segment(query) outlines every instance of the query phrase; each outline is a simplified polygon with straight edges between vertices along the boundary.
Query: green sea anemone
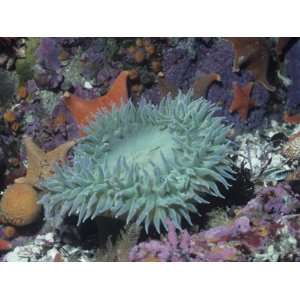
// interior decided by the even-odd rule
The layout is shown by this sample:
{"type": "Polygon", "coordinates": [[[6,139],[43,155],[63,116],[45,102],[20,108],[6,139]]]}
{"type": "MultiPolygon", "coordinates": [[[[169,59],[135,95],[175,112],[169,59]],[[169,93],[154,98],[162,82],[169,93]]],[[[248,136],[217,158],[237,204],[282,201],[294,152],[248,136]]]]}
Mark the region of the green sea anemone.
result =
{"type": "Polygon", "coordinates": [[[126,219],[127,223],[132,222],[145,225],[146,232],[152,223],[159,233],[162,224],[166,229],[166,219],[171,219],[179,229],[183,218],[191,224],[190,213],[197,213],[196,203],[206,203],[205,194],[222,197],[217,185],[217,181],[228,188],[228,179],[233,179],[229,156],[230,150],[230,143],[226,137],[229,127],[222,124],[223,118],[212,116],[217,108],[203,98],[192,101],[192,92],[185,94],[179,93],[175,100],[168,97],[162,100],[157,107],[143,100],[136,108],[131,102],[122,106],[120,110],[101,113],[93,123],[85,129],[87,136],[75,147],[73,166],[57,167],[55,174],[40,185],[47,191],[40,201],[45,207],[46,217],[60,216],[78,214],[78,223],[100,215],[109,215],[113,217],[126,219]]]}

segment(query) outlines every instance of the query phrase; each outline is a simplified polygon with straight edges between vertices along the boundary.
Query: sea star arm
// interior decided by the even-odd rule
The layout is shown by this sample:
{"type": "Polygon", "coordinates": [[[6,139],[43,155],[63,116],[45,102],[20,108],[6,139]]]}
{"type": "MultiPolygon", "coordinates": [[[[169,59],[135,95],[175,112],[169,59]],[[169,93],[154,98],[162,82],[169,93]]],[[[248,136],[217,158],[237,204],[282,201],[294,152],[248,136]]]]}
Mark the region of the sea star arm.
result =
{"type": "Polygon", "coordinates": [[[221,78],[219,74],[215,73],[210,73],[212,74],[207,74],[200,77],[194,82],[193,86],[194,96],[195,98],[206,97],[209,88],[213,82],[217,81],[221,81],[221,78]]]}
{"type": "Polygon", "coordinates": [[[46,154],[46,159],[51,169],[54,165],[57,162],[63,162],[65,159],[68,152],[76,143],[76,141],[72,140],[58,146],[58,147],[51,151],[47,153],[46,154]]]}

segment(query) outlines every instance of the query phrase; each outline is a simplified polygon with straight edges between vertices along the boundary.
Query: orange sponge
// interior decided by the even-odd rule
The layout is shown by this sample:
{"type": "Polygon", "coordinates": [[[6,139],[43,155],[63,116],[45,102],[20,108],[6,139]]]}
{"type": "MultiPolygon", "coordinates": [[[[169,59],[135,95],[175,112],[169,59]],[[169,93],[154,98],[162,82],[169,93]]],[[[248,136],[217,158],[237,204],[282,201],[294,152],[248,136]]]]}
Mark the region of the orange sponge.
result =
{"type": "Polygon", "coordinates": [[[0,213],[3,221],[12,225],[17,226],[24,226],[32,223],[36,221],[40,215],[41,211],[41,206],[37,203],[38,199],[38,194],[36,190],[30,185],[21,183],[16,183],[8,186],[3,195],[2,199],[0,203],[0,213]]]}

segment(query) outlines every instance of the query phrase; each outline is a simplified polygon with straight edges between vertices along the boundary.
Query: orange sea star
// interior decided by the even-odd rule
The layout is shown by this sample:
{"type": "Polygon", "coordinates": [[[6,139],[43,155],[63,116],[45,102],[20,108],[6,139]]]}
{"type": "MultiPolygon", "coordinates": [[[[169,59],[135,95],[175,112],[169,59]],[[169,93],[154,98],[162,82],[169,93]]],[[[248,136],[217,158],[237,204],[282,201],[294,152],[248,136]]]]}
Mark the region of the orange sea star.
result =
{"type": "Polygon", "coordinates": [[[209,73],[211,74],[206,74],[201,76],[197,79],[196,80],[193,85],[193,89],[194,93],[193,94],[195,98],[206,97],[207,95],[208,89],[212,83],[216,81],[220,82],[221,80],[221,78],[219,74],[215,73],[209,73]]]}
{"type": "MultiPolygon", "coordinates": [[[[102,96],[92,99],[83,99],[75,95],[68,93],[65,94],[64,102],[72,114],[78,126],[81,128],[89,124],[95,117],[97,112],[106,110],[109,111],[111,110],[113,106],[119,108],[123,102],[128,102],[128,92],[127,85],[128,71],[122,71],[118,76],[113,84],[111,88],[106,95],[102,96]]],[[[83,132],[80,133],[83,135],[83,132]]]]}
{"type": "Polygon", "coordinates": [[[238,112],[242,120],[246,120],[247,119],[249,110],[255,107],[255,101],[250,98],[250,96],[253,86],[253,82],[250,82],[243,86],[243,87],[239,86],[235,81],[233,84],[234,98],[229,109],[229,113],[238,112]]]}
{"type": "Polygon", "coordinates": [[[28,136],[24,136],[23,140],[26,150],[27,154],[28,166],[26,176],[18,178],[14,181],[17,183],[26,183],[31,185],[36,186],[41,179],[45,179],[53,174],[53,168],[56,163],[60,163],[64,162],[68,151],[76,144],[76,141],[69,141],[65,143],[60,145],[54,149],[48,152],[43,151],[42,149],[35,144],[32,138],[28,136]]]}
{"type": "Polygon", "coordinates": [[[283,118],[283,119],[286,123],[293,124],[299,124],[300,122],[300,114],[290,115],[289,113],[285,112],[283,118]]]}
{"type": "MultiPolygon", "coordinates": [[[[216,81],[221,81],[221,78],[219,74],[215,73],[211,73],[209,74],[205,74],[196,79],[194,83],[193,84],[193,94],[194,98],[206,97],[209,87],[216,81]]],[[[179,89],[175,86],[171,84],[167,81],[163,75],[158,74],[158,82],[160,90],[162,97],[166,97],[169,93],[172,97],[175,97],[178,93],[179,89]]]]}
{"type": "Polygon", "coordinates": [[[256,80],[262,84],[266,89],[272,92],[275,91],[276,88],[269,83],[267,79],[267,75],[268,71],[270,56],[269,49],[266,42],[266,38],[240,37],[227,38],[233,45],[235,54],[234,58],[233,67],[233,72],[239,72],[241,67],[243,66],[252,73],[256,80]]]}

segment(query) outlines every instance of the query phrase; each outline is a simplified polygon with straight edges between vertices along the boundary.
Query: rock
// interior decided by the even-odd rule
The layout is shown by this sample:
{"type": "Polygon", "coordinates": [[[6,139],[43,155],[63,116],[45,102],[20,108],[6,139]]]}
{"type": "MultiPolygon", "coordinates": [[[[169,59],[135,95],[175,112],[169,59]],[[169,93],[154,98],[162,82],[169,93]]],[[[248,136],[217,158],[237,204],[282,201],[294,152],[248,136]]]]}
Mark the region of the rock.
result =
{"type": "Polygon", "coordinates": [[[84,84],[84,88],[87,89],[92,89],[93,87],[90,82],[86,81],[84,84]]]}
{"type": "Polygon", "coordinates": [[[281,132],[279,132],[275,134],[271,137],[272,144],[273,142],[273,147],[275,147],[275,148],[284,143],[288,141],[288,137],[283,133],[281,132]]]}
{"type": "Polygon", "coordinates": [[[62,244],[58,241],[58,237],[52,231],[44,235],[38,235],[35,239],[24,246],[18,246],[16,247],[5,255],[3,260],[9,262],[33,262],[74,261],[84,261],[82,262],[94,261],[96,249],[88,250],[84,250],[80,247],[62,244]]]}
{"type": "Polygon", "coordinates": [[[20,254],[21,247],[16,247],[14,250],[5,255],[4,260],[4,261],[9,262],[26,262],[29,260],[25,257],[22,258],[20,254]]]}

